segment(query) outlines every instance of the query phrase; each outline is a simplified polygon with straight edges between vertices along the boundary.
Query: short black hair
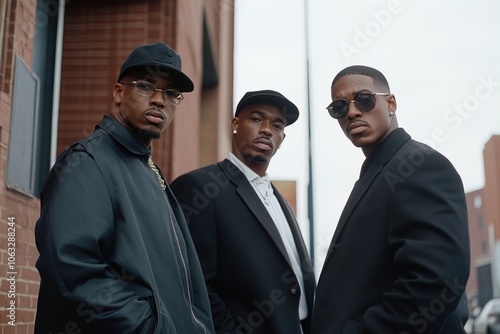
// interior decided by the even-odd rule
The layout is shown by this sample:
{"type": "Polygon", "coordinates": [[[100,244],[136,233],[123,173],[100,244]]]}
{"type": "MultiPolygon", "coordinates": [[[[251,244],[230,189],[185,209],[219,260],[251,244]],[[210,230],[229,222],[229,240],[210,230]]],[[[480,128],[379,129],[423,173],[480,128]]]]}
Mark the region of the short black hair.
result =
{"type": "Polygon", "coordinates": [[[342,77],[348,75],[362,75],[366,76],[371,77],[374,82],[378,84],[383,88],[388,90],[390,94],[390,88],[387,80],[381,72],[376,69],[367,66],[361,65],[354,65],[345,68],[338,73],[335,77],[332,82],[332,86],[342,77]]]}

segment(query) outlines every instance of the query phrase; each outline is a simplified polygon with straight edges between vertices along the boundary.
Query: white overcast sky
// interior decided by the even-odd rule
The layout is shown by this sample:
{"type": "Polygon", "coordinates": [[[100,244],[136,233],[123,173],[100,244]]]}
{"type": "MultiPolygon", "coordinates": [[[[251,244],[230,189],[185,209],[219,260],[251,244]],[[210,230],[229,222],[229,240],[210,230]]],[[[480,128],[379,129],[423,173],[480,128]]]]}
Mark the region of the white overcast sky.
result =
{"type": "Polygon", "coordinates": [[[372,66],[384,73],[398,102],[397,114],[400,127],[405,128],[414,139],[428,143],[446,156],[454,165],[463,179],[465,190],[472,191],[484,187],[483,154],[484,145],[491,136],[500,133],[500,1],[490,0],[418,0],[360,0],[356,1],[308,0],[309,53],[306,47],[304,0],[235,0],[235,77],[234,100],[235,106],[246,90],[275,89],[285,95],[299,107],[301,114],[298,121],[286,130],[287,137],[272,162],[268,172],[273,180],[297,180],[298,217],[305,239],[309,241],[309,223],[307,215],[307,127],[306,58],[310,64],[310,99],[312,128],[315,244],[315,261],[317,272],[321,269],[325,253],[341,212],[359,172],[364,157],[360,149],[354,147],[341,131],[336,120],[329,117],[325,108],[331,102],[330,85],[335,74],[346,66],[357,64],[372,66]]]}

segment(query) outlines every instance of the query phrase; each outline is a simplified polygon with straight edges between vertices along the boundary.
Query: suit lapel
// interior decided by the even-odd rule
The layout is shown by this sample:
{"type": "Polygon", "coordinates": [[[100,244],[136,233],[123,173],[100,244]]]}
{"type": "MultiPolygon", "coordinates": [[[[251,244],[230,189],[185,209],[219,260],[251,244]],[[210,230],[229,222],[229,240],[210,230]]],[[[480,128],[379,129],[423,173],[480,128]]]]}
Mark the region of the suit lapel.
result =
{"type": "MultiPolygon", "coordinates": [[[[293,268],[278,230],[275,224],[264,205],[246,178],[236,166],[226,159],[218,164],[231,182],[236,186],[238,194],[269,235],[287,262],[290,268],[293,268]]],[[[316,281],[313,267],[303,240],[296,220],[292,210],[286,201],[272,184],[274,193],[283,211],[291,230],[300,260],[300,264],[303,275],[303,279],[307,304],[311,313],[313,303],[315,284],[316,281]]]]}
{"type": "Polygon", "coordinates": [[[326,262],[337,246],[342,232],[345,228],[349,218],[359,202],[373,181],[375,177],[379,174],[382,166],[376,165],[368,169],[364,176],[357,181],[356,182],[345,206],[339,219],[339,221],[333,236],[325,261],[326,262]]]}
{"type": "MultiPolygon", "coordinates": [[[[310,264],[310,259],[307,251],[305,247],[305,244],[300,231],[299,227],[292,209],[286,201],[276,189],[272,184],[274,193],[277,198],[287,220],[289,226],[291,230],[294,240],[300,259],[301,263],[305,263],[310,264]]],[[[305,269],[313,269],[311,268],[302,268],[305,269]]]]}
{"type": "Polygon", "coordinates": [[[264,205],[245,176],[236,166],[227,159],[217,163],[232,183],[235,184],[237,191],[242,200],[257,219],[257,220],[263,227],[269,235],[291,267],[291,264],[289,258],[278,230],[275,224],[264,205]]]}
{"type": "Polygon", "coordinates": [[[301,268],[303,276],[303,279],[307,302],[309,310],[312,308],[314,292],[315,278],[313,266],[305,245],[299,226],[292,209],[286,201],[276,189],[273,184],[273,189],[275,194],[287,220],[291,230],[297,250],[300,260],[299,264],[301,268]]]}
{"type": "Polygon", "coordinates": [[[350,217],[358,204],[375,179],[380,173],[385,164],[393,157],[404,143],[411,138],[401,127],[392,132],[390,136],[381,145],[379,149],[373,153],[374,157],[370,157],[371,161],[364,172],[360,178],[355,184],[342,213],[332,239],[325,261],[326,262],[336,247],[338,247],[341,235],[347,224],[350,217]]]}

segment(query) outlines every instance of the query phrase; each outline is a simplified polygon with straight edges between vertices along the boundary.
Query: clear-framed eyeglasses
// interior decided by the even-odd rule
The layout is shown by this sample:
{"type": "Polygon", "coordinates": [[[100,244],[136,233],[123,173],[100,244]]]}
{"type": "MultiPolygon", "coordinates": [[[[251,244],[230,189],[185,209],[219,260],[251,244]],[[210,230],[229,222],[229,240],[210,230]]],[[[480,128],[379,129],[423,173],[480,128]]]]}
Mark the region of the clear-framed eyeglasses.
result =
{"type": "Polygon", "coordinates": [[[163,90],[159,89],[151,83],[146,81],[134,81],[130,82],[120,82],[120,84],[130,85],[134,86],[136,93],[141,96],[149,97],[153,96],[156,91],[162,92],[162,96],[165,102],[172,104],[177,105],[182,101],[184,97],[183,94],[176,90],[172,89],[167,89],[163,90]]]}

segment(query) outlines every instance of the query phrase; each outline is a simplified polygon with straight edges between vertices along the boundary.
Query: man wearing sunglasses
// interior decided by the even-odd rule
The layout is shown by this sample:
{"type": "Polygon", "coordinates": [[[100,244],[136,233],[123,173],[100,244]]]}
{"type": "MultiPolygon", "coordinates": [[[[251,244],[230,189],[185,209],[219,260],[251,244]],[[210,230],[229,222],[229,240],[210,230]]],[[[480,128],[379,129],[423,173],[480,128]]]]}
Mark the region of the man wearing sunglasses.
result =
{"type": "Polygon", "coordinates": [[[377,70],[366,66],[350,66],[339,72],[332,82],[331,91],[332,102],[327,108],[330,115],[337,120],[343,132],[354,145],[361,148],[366,158],[361,168],[360,177],[356,183],[341,215],[318,281],[313,317],[312,333],[317,334],[375,334],[397,333],[454,334],[465,333],[463,328],[468,316],[465,288],[469,273],[469,246],[467,212],[464,191],[461,179],[452,164],[441,154],[429,147],[412,139],[396,122],[396,101],[383,74],[377,70]]]}
{"type": "Polygon", "coordinates": [[[41,195],[41,215],[35,227],[36,242],[40,255],[36,265],[41,278],[35,329],[35,334],[64,333],[96,334],[125,333],[183,333],[208,334],[213,332],[210,306],[200,264],[181,209],[157,166],[152,162],[152,143],[169,125],[183,96],[181,92],[192,92],[194,84],[181,70],[181,59],[177,53],[163,42],[138,46],[124,62],[112,92],[113,103],[110,113],[101,120],[94,133],[76,143],[61,154],[45,182],[41,195]]]}

